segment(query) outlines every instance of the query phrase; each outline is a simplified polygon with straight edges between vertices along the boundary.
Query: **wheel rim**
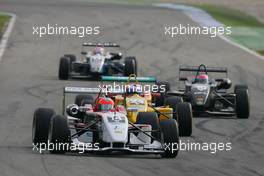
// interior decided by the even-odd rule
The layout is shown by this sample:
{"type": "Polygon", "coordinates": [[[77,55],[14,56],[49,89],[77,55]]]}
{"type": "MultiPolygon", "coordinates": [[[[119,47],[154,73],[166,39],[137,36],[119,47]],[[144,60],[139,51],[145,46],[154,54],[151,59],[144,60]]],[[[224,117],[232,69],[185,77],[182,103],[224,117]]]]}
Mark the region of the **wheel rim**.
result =
{"type": "Polygon", "coordinates": [[[35,114],[33,120],[32,134],[32,141],[35,142],[35,138],[36,128],[36,119],[35,121],[36,117],[35,114]]]}
{"type": "Polygon", "coordinates": [[[48,137],[48,141],[51,142],[52,140],[53,133],[52,135],[52,133],[53,129],[52,131],[53,125],[53,121],[51,121],[49,127],[48,137]]]}

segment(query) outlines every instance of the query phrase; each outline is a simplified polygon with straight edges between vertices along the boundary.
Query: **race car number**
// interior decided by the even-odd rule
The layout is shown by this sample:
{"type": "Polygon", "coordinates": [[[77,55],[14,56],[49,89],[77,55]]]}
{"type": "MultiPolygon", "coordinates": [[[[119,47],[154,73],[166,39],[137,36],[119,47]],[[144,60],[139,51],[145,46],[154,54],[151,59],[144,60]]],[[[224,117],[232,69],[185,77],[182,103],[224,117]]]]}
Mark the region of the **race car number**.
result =
{"type": "Polygon", "coordinates": [[[116,122],[121,123],[125,123],[125,117],[121,116],[109,116],[107,117],[109,122],[112,123],[116,122]]]}
{"type": "Polygon", "coordinates": [[[203,91],[207,90],[207,87],[205,86],[197,86],[197,88],[199,91],[203,91]]]}
{"type": "Polygon", "coordinates": [[[129,103],[135,105],[144,105],[145,104],[145,100],[143,99],[129,99],[129,103]]]}

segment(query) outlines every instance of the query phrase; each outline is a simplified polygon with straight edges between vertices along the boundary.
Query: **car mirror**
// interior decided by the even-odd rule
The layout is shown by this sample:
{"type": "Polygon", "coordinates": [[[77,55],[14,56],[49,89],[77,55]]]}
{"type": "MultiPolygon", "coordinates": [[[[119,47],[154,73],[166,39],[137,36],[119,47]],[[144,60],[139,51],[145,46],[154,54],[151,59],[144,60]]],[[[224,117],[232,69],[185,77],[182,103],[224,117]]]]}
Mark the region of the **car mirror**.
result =
{"type": "Polygon", "coordinates": [[[120,60],[122,57],[122,53],[110,53],[112,54],[112,58],[110,59],[115,60],[120,60]]]}
{"type": "Polygon", "coordinates": [[[223,80],[223,78],[218,78],[214,80],[217,82],[222,82],[223,80]]]}
{"type": "Polygon", "coordinates": [[[182,81],[186,81],[189,80],[185,77],[180,77],[179,80],[182,81]]]}

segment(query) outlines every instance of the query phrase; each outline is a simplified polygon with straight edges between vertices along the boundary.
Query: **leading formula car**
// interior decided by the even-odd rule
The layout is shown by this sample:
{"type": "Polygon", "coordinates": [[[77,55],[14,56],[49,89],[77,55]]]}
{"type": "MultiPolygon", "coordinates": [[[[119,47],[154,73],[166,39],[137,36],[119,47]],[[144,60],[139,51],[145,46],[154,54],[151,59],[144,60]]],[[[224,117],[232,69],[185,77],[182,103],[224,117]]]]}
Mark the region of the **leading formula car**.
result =
{"type": "Polygon", "coordinates": [[[128,57],[124,58],[124,62],[119,62],[123,58],[122,53],[116,52],[106,52],[104,48],[116,48],[120,45],[113,43],[99,43],[95,44],[91,43],[83,43],[83,48],[81,53],[83,57],[78,60],[75,55],[67,54],[60,58],[59,71],[58,77],[62,80],[66,80],[70,78],[98,78],[102,75],[125,75],[127,76],[131,74],[137,74],[137,62],[135,57],[128,57]],[[94,47],[93,51],[86,51],[86,47],[94,47]]]}
{"type": "Polygon", "coordinates": [[[250,106],[248,90],[248,85],[235,85],[234,92],[230,93],[226,91],[231,88],[232,84],[231,80],[228,77],[228,72],[227,68],[219,67],[207,67],[202,64],[199,66],[180,66],[180,75],[179,80],[184,83],[184,89],[178,91],[174,91],[168,92],[166,96],[170,96],[174,95],[181,96],[184,101],[191,103],[194,115],[197,116],[215,115],[226,116],[232,116],[236,115],[238,119],[239,118],[248,118],[250,113],[250,106]],[[225,77],[215,78],[209,77],[209,73],[215,73],[225,74],[225,77]],[[194,76],[187,77],[182,76],[181,72],[196,72],[194,76]]]}
{"type": "Polygon", "coordinates": [[[104,153],[113,152],[114,151],[144,154],[159,154],[163,157],[168,158],[173,158],[177,156],[178,152],[178,148],[172,148],[172,145],[177,146],[179,142],[178,128],[176,120],[172,119],[169,119],[159,122],[157,114],[154,112],[142,112],[140,115],[140,119],[135,123],[129,122],[125,108],[120,105],[115,107],[113,100],[107,97],[104,90],[96,88],[66,87],[64,88],[63,109],[63,115],[56,115],[53,109],[40,108],[35,111],[33,122],[33,144],[39,146],[44,143],[51,143],[55,146],[61,146],[50,149],[50,153],[61,153],[79,151],[104,153]],[[76,98],[77,104],[83,94],[86,96],[85,102],[83,98],[80,107],[76,104],[70,104],[65,109],[65,95],[69,93],[74,93],[79,94],[76,98]],[[86,95],[96,93],[98,94],[94,101],[92,97],[86,95]]]}

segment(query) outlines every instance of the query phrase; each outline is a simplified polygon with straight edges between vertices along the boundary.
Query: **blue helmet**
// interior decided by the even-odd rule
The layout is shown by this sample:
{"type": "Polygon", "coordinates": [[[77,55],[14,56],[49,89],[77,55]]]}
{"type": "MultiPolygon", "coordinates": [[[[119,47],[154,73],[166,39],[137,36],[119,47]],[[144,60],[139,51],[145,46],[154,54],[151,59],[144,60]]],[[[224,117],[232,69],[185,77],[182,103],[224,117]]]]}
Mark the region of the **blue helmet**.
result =
{"type": "Polygon", "coordinates": [[[127,86],[126,87],[126,93],[129,94],[142,93],[142,86],[136,84],[132,84],[127,86]]]}

